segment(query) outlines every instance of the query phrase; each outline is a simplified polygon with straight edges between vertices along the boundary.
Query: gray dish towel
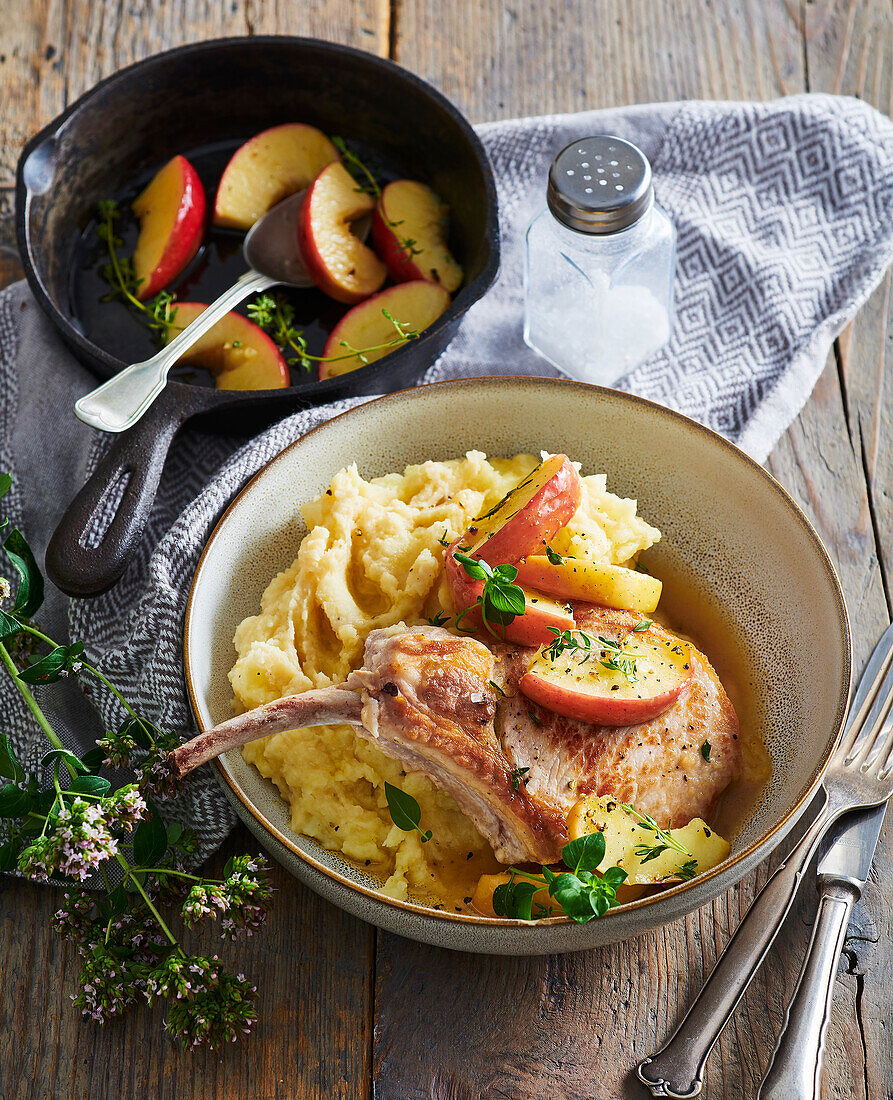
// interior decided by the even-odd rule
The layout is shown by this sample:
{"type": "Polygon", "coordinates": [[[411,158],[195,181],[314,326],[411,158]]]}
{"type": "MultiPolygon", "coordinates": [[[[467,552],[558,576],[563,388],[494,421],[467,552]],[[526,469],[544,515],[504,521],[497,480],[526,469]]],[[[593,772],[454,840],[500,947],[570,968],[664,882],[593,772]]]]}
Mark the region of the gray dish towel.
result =
{"type": "MultiPolygon", "coordinates": [[[[503,265],[497,285],[469,313],[453,342],[424,381],[489,374],[556,374],[521,342],[523,239],[527,222],[542,203],[549,160],[565,143],[594,132],[613,132],[640,145],[652,161],[658,198],[675,222],[679,233],[675,328],[669,344],[621,381],[620,387],[666,404],[717,429],[762,461],[805,402],[823,367],[833,340],[876,286],[893,258],[893,123],[856,99],[801,95],[768,104],[691,102],[492,123],[478,128],[494,166],[500,201],[503,265]]],[[[71,632],[152,721],[186,731],[192,726],[181,672],[181,628],[187,593],[199,553],[226,503],[257,470],[289,443],[352,401],[296,413],[251,440],[219,437],[187,426],[175,441],[143,543],[117,588],[95,600],[66,602],[56,593],[41,618],[57,637],[65,634],[67,613],[71,632]]],[[[0,294],[0,465],[16,477],[8,509],[41,553],[63,509],[97,461],[108,441],[78,423],[68,409],[96,380],[64,349],[22,284],[0,294]]],[[[218,846],[235,821],[210,769],[203,769],[166,813],[197,828],[203,857],[218,846]]],[[[86,747],[102,723],[113,727],[122,717],[112,700],[98,697],[100,719],[67,684],[45,689],[44,698],[67,728],[70,745],[86,747]]],[[[24,758],[34,762],[43,750],[40,736],[8,687],[0,695],[0,720],[24,758]]]]}

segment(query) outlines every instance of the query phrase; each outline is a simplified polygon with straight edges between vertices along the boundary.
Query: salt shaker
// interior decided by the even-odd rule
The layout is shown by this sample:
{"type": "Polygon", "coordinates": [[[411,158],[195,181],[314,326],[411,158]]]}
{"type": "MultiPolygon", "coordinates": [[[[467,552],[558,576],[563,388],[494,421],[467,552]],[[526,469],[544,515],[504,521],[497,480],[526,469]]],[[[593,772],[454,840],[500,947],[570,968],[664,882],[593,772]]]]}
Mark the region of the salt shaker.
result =
{"type": "Polygon", "coordinates": [[[546,206],[532,221],[527,232],[524,339],[529,346],[567,374],[584,381],[610,385],[668,341],[672,324],[676,231],[668,216],[655,201],[651,167],[645,155],[634,145],[615,136],[599,135],[574,141],[554,157],[549,174],[546,206]]]}

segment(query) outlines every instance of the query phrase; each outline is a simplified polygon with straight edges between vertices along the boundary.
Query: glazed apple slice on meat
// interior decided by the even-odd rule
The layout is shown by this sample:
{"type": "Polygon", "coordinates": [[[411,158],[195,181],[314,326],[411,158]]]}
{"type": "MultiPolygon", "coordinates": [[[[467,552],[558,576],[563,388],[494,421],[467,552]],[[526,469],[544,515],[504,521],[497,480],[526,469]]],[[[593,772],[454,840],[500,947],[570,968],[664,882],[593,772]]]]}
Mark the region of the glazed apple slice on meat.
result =
{"type": "Polygon", "coordinates": [[[582,629],[575,629],[557,638],[535,656],[519,683],[520,690],[528,698],[559,715],[599,725],[626,726],[650,721],[671,706],[692,678],[691,654],[688,644],[648,620],[643,620],[631,627],[620,626],[605,633],[592,634],[582,629]]]}

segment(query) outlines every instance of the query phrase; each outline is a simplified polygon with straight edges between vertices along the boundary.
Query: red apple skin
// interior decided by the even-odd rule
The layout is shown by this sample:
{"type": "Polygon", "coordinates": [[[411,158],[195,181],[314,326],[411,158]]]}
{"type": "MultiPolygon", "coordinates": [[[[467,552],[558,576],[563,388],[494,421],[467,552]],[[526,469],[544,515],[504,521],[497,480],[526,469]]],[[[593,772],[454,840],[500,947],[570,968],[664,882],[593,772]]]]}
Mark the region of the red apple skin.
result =
{"type": "MultiPolygon", "coordinates": [[[[365,365],[355,356],[343,359],[337,357],[345,355],[347,350],[340,344],[342,340],[359,349],[387,343],[397,336],[395,328],[381,312],[385,308],[396,320],[420,333],[431,325],[448,307],[451,299],[449,293],[438,284],[420,280],[388,288],[358,304],[345,314],[333,330],[323,350],[323,358],[335,357],[332,362],[321,362],[319,366],[319,379],[335,377],[365,365]]],[[[392,348],[380,348],[365,355],[370,364],[390,353],[405,342],[392,348]]]]}
{"type": "Polygon", "coordinates": [[[638,664],[639,681],[634,684],[623,684],[618,676],[602,668],[597,656],[576,667],[590,681],[590,691],[578,685],[572,676],[563,677],[565,667],[575,668],[573,657],[562,655],[553,663],[544,652],[537,656],[519,682],[520,691],[531,700],[565,717],[604,726],[624,726],[640,724],[651,720],[670,707],[689,684],[692,677],[691,653],[688,644],[657,625],[653,623],[647,630],[639,632],[608,630],[609,634],[626,646],[632,645],[645,654],[645,660],[638,664]],[[554,669],[551,675],[543,675],[542,668],[554,669]],[[612,683],[622,684],[618,690],[612,690],[612,683]]]}
{"type": "Polygon", "coordinates": [[[308,189],[298,216],[298,242],[307,271],[319,289],[337,301],[353,305],[375,294],[381,287],[387,275],[386,269],[373,251],[351,232],[350,223],[374,209],[374,202],[370,196],[357,188],[356,183],[340,162],[334,162],[322,170],[308,189]]]}
{"type": "Polygon", "coordinates": [[[453,294],[462,283],[463,271],[448,249],[446,241],[448,208],[427,185],[411,180],[397,180],[386,186],[376,207],[372,223],[372,236],[375,247],[395,282],[411,281],[420,279],[437,282],[453,294]],[[402,242],[408,239],[414,241],[412,254],[402,242]]]}
{"type": "Polygon", "coordinates": [[[532,701],[560,715],[592,724],[608,726],[628,726],[641,724],[654,718],[669,708],[676,700],[684,687],[684,683],[671,690],[639,699],[624,699],[607,696],[594,696],[589,693],[573,692],[561,687],[533,672],[522,675],[519,685],[521,692],[532,701]]]}
{"type": "MultiPolygon", "coordinates": [[[[562,631],[575,628],[572,612],[548,597],[536,592],[525,590],[526,605],[525,612],[503,627],[498,625],[493,627],[499,637],[513,644],[534,647],[551,643],[555,639],[550,627],[562,631]]],[[[450,545],[445,556],[446,575],[452,599],[458,614],[466,608],[472,608],[462,619],[461,625],[463,629],[473,628],[484,636],[492,637],[483,622],[480,607],[475,605],[483,590],[484,582],[471,577],[453,555],[463,540],[459,539],[450,545]]]]}
{"type": "Polygon", "coordinates": [[[302,123],[287,123],[263,131],[241,145],[234,153],[223,172],[216,193],[213,219],[215,225],[246,231],[272,207],[290,195],[305,189],[326,165],[339,159],[338,151],[331,141],[317,128],[302,123]]]}
{"type": "Polygon", "coordinates": [[[205,194],[200,178],[188,160],[181,155],[177,155],[161,169],[131,206],[140,221],[140,232],[134,256],[134,266],[137,278],[141,280],[137,296],[141,301],[151,298],[176,278],[196,255],[203,238],[206,208],[205,194]],[[161,245],[154,244],[152,235],[164,235],[161,245]]]}
{"type": "Polygon", "coordinates": [[[558,454],[547,459],[516,487],[494,515],[470,526],[463,537],[463,545],[470,545],[470,555],[482,559],[492,566],[504,563],[515,564],[547,543],[570,521],[579,506],[581,495],[581,482],[576,470],[567,455],[558,454]],[[532,488],[536,490],[520,508],[516,506],[532,488]]]}
{"type": "MultiPolygon", "coordinates": [[[[279,347],[264,331],[241,314],[230,311],[181,356],[181,362],[193,363],[214,374],[216,388],[234,390],[256,390],[284,388],[291,385],[290,371],[279,347]]],[[[190,302],[177,303],[174,336],[200,315],[207,307],[205,303],[190,302]]]]}

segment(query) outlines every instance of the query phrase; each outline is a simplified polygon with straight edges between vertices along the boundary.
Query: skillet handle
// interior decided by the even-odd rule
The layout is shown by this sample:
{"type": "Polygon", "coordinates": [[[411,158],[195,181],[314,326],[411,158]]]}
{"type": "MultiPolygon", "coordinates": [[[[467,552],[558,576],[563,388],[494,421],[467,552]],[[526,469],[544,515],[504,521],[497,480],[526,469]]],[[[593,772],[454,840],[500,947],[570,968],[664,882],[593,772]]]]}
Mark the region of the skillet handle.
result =
{"type": "Polygon", "coordinates": [[[46,555],[46,571],[57,587],[70,596],[87,597],[99,595],[117,582],[140,541],[155,497],[169,446],[182,423],[197,410],[196,402],[185,402],[167,390],[133,429],[121,434],[63,515],[50,541],[46,555]],[[114,508],[111,518],[103,523],[101,516],[103,510],[114,508]],[[115,494],[120,497],[114,506],[115,494]]]}

